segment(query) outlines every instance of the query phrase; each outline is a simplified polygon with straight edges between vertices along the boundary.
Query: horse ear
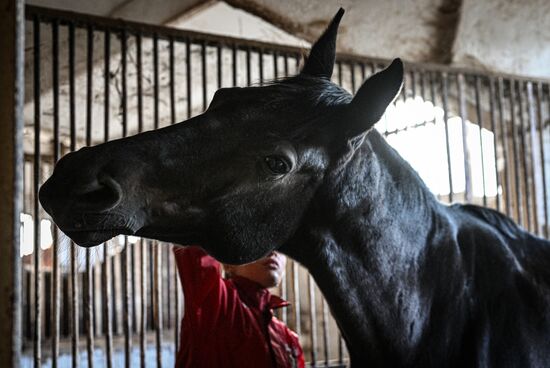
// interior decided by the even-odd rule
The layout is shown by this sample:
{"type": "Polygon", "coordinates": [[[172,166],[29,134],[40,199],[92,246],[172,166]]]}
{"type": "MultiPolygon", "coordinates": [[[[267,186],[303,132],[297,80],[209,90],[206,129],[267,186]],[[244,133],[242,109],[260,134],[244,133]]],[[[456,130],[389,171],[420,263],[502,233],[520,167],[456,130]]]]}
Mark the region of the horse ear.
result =
{"type": "Polygon", "coordinates": [[[399,94],[403,84],[403,63],[398,57],[385,69],[373,75],[365,81],[356,94],[350,104],[350,108],[355,132],[351,135],[358,135],[364,133],[374,125],[383,115],[388,105],[392,103],[399,94]]]}
{"type": "Polygon", "coordinates": [[[301,73],[312,76],[326,78],[330,79],[332,75],[334,66],[336,50],[336,39],[339,23],[344,13],[344,9],[340,8],[325,31],[315,43],[312,47],[301,73]]]}

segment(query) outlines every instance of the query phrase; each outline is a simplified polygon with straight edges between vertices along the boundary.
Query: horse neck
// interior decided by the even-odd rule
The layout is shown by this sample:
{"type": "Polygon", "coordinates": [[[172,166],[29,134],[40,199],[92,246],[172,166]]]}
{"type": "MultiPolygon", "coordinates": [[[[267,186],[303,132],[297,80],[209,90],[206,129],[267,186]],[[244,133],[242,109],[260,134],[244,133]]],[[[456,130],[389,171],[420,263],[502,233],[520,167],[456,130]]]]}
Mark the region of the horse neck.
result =
{"type": "Polygon", "coordinates": [[[319,193],[319,199],[314,205],[307,224],[303,228],[298,242],[289,253],[309,269],[329,303],[346,340],[351,355],[365,356],[365,349],[370,350],[368,354],[375,362],[378,355],[381,361],[391,356],[406,355],[420,339],[423,323],[429,312],[423,302],[425,295],[421,284],[423,259],[434,225],[439,226],[443,223],[442,208],[415,172],[386,142],[377,131],[370,131],[361,147],[345,165],[331,177],[319,193]]]}

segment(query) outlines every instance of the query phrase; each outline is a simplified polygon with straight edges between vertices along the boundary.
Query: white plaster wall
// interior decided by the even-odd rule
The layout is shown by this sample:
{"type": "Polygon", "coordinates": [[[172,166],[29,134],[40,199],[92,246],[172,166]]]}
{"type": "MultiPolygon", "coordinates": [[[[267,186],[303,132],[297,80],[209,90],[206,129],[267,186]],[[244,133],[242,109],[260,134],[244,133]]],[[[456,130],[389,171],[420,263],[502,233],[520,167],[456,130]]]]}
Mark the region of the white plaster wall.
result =
{"type": "Polygon", "coordinates": [[[239,9],[234,8],[223,2],[216,2],[210,6],[206,6],[196,11],[191,15],[185,14],[174,19],[166,24],[169,26],[177,28],[216,34],[240,38],[258,40],[262,41],[307,48],[311,45],[308,42],[290,34],[256,16],[239,9]]]}
{"type": "Polygon", "coordinates": [[[370,56],[385,58],[392,58],[398,56],[410,60],[429,60],[435,36],[436,29],[435,25],[438,15],[438,10],[441,0],[418,0],[414,1],[392,0],[341,0],[337,1],[293,0],[251,0],[249,1],[231,1],[238,6],[241,2],[245,8],[250,7],[245,3],[254,3],[259,12],[274,13],[286,21],[290,28],[294,28],[300,36],[312,41],[322,32],[339,7],[343,7],[346,11],[340,27],[338,42],[339,51],[353,52],[370,56]]]}
{"type": "Polygon", "coordinates": [[[474,66],[507,73],[550,78],[550,0],[463,0],[462,12],[453,49],[453,64],[463,66],[474,66]]]}

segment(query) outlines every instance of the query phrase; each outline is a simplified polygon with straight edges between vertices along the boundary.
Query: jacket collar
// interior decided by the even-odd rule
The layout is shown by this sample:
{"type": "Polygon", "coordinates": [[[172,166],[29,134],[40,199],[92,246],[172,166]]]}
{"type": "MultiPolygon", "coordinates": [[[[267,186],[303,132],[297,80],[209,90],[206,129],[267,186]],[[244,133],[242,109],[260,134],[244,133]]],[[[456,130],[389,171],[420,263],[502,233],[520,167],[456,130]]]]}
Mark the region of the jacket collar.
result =
{"type": "Polygon", "coordinates": [[[267,289],[255,282],[246,278],[238,276],[232,276],[231,280],[237,288],[239,295],[247,306],[264,311],[289,306],[289,302],[275,295],[272,295],[267,289]]]}

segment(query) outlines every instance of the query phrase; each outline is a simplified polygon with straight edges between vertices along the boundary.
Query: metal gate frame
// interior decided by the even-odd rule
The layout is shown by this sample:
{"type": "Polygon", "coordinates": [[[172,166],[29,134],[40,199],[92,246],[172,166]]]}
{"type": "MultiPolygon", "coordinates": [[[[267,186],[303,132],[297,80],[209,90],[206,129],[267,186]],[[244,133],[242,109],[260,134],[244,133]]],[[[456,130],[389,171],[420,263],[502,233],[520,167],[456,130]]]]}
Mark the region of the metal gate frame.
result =
{"type": "MultiPolygon", "coordinates": [[[[42,179],[41,164],[46,162],[41,154],[40,138],[42,121],[41,101],[41,28],[52,34],[52,85],[48,86],[53,98],[53,162],[64,154],[60,140],[59,85],[59,34],[62,27],[67,31],[68,41],[70,150],[77,149],[78,138],[75,126],[75,30],[82,30],[86,36],[86,132],[85,145],[94,144],[92,135],[94,34],[104,34],[105,60],[106,70],[110,71],[111,37],[117,35],[121,61],[122,127],[121,136],[129,135],[128,108],[127,53],[131,46],[138,50],[136,63],[137,83],[137,131],[161,127],[159,101],[159,42],[168,42],[169,58],[169,106],[166,114],[173,123],[177,117],[174,55],[175,45],[185,46],[186,103],[185,118],[199,111],[193,106],[191,77],[202,80],[199,108],[208,106],[207,49],[216,49],[216,87],[223,86],[223,54],[232,54],[230,77],[232,84],[252,85],[257,78],[260,85],[269,79],[288,75],[297,68],[304,54],[302,49],[249,40],[207,34],[31,6],[27,6],[25,18],[33,27],[34,144],[32,175],[32,213],[39,214],[40,210],[36,194],[42,179]],[[142,113],[142,46],[146,38],[153,44],[153,125],[147,128],[142,113]],[[192,74],[191,62],[193,49],[199,53],[200,75],[192,74]],[[272,63],[270,76],[264,73],[267,63],[272,63]],[[244,56],[244,64],[237,65],[240,56],[244,56]]],[[[448,121],[453,114],[461,117],[464,125],[468,115],[479,126],[494,133],[494,156],[504,161],[504,170],[495,167],[497,185],[504,189],[493,199],[484,194],[480,201],[508,214],[521,224],[542,236],[548,237],[548,182],[545,165],[548,155],[543,139],[550,126],[550,92],[548,80],[522,77],[423,63],[406,63],[406,80],[400,99],[420,97],[442,106],[449,174],[449,194],[439,199],[450,202],[474,200],[471,190],[472,174],[468,147],[464,146],[464,169],[465,192],[459,196],[453,189],[448,121]],[[537,200],[545,202],[542,209],[536,206],[537,200]],[[543,164],[540,168],[534,166],[537,161],[543,164]]],[[[145,365],[145,330],[148,319],[154,319],[157,366],[162,366],[163,313],[162,302],[163,281],[177,283],[170,270],[170,261],[155,242],[145,242],[128,251],[128,238],[119,259],[109,260],[108,249],[104,247],[105,262],[100,266],[104,317],[106,364],[110,367],[113,363],[112,288],[114,262],[120,266],[121,303],[127,312],[133,302],[128,292],[132,287],[147,288],[147,282],[156,287],[149,300],[154,311],[149,315],[142,311],[137,322],[135,309],[123,315],[125,366],[131,366],[133,334],[139,334],[140,364],[145,365]],[[139,260],[140,278],[136,281],[129,274],[130,266],[139,260]],[[160,274],[161,262],[167,262],[169,270],[167,279],[160,274]],[[151,279],[146,279],[146,260],[153,268],[151,279]]],[[[280,317],[299,333],[303,322],[308,324],[309,363],[314,366],[345,363],[343,340],[337,337],[337,357],[330,356],[328,345],[332,336],[328,308],[317,292],[311,276],[305,275],[305,284],[301,286],[298,265],[289,264],[288,277],[281,287],[281,294],[295,303],[293,314],[281,313],[280,317]],[[299,294],[305,291],[308,300],[306,318],[299,313],[305,305],[299,294]],[[319,336],[322,340],[323,349],[319,348],[319,336]]],[[[89,367],[94,365],[90,355],[95,345],[92,276],[96,274],[90,260],[90,253],[86,251],[86,269],[80,282],[76,250],[71,246],[70,279],[71,343],[73,366],[78,366],[80,327],[78,295],[82,293],[86,306],[82,308],[89,367]],[[81,283],[85,289],[81,292],[77,286],[81,283]]],[[[43,330],[42,321],[51,317],[51,344],[52,365],[56,367],[60,336],[60,275],[57,249],[54,245],[51,278],[51,315],[45,317],[41,308],[33,308],[33,352],[35,367],[42,363],[43,330]]],[[[387,60],[339,53],[333,81],[354,92],[365,78],[387,64],[387,60]]],[[[39,216],[34,219],[35,232],[32,283],[34,290],[34,305],[44,305],[39,216]]],[[[19,285],[18,274],[21,270],[17,234],[20,224],[16,218],[6,244],[13,243],[13,254],[5,269],[14,285],[19,285]]],[[[110,104],[109,97],[109,72],[103,80],[105,91],[105,140],[109,139],[110,104]]],[[[175,307],[174,344],[178,344],[179,305],[180,295],[169,287],[168,294],[173,295],[175,307]]],[[[382,131],[387,136],[435,123],[435,119],[417,125],[382,131]]],[[[16,342],[22,335],[17,329],[19,308],[11,308],[14,318],[11,335],[16,342]]],[[[10,286],[12,305],[18,306],[17,287],[10,286]]],[[[18,198],[17,192],[3,192],[10,198],[18,198]]],[[[148,306],[142,292],[141,309],[148,306]]],[[[54,230],[54,244],[58,242],[58,232],[54,230]]],[[[12,213],[17,217],[20,211],[15,208],[12,213]]],[[[14,168],[23,167],[20,161],[14,168]]],[[[16,65],[22,66],[22,57],[16,65]]]]}

